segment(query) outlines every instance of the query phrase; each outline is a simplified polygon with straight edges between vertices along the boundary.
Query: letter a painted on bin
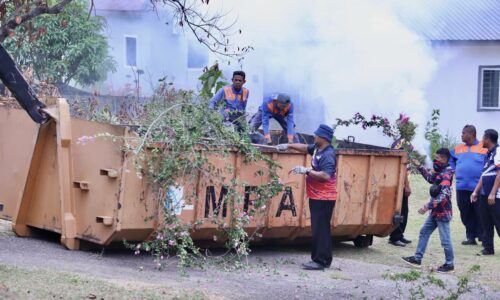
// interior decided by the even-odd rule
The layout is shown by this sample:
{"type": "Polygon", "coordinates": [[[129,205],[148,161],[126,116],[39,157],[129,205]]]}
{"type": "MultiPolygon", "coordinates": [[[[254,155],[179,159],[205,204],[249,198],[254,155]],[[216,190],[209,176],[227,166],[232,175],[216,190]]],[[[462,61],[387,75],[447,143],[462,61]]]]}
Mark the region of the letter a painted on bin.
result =
{"type": "Polygon", "coordinates": [[[289,210],[292,212],[292,216],[295,217],[297,216],[296,209],[294,202],[292,189],[290,187],[286,187],[283,195],[277,212],[276,217],[280,217],[283,210],[289,210]],[[289,197],[290,201],[289,204],[286,204],[286,201],[289,197]]]}

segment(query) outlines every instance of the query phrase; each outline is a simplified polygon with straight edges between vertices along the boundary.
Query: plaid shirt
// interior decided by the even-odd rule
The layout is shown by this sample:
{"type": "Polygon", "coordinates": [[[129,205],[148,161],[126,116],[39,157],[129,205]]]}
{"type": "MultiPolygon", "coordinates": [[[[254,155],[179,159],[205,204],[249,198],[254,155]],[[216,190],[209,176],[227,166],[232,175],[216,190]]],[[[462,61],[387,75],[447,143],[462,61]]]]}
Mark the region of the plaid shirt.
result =
{"type": "Polygon", "coordinates": [[[429,172],[425,167],[419,167],[418,170],[427,181],[432,184],[440,182],[441,189],[440,193],[437,197],[433,198],[431,197],[430,201],[426,205],[427,208],[431,210],[431,216],[438,221],[447,222],[451,220],[452,216],[452,204],[451,200],[453,175],[453,170],[448,165],[439,172],[429,172]]]}

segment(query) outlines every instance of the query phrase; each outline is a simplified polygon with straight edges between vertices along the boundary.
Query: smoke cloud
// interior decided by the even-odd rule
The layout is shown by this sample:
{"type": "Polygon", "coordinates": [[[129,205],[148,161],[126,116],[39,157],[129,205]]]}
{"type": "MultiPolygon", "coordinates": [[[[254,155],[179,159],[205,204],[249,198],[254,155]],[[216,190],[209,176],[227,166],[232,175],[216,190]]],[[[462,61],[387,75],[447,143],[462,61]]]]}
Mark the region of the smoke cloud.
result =
{"type": "MultiPolygon", "coordinates": [[[[241,44],[249,44],[255,47],[255,51],[248,55],[243,68],[255,82],[263,81],[263,92],[286,91],[292,95],[296,103],[296,122],[298,131],[310,133],[322,122],[333,124],[336,118],[351,118],[357,111],[370,117],[373,114],[384,115],[393,120],[402,112],[410,116],[419,126],[415,147],[424,150],[423,132],[429,107],[425,99],[424,88],[431,77],[436,65],[429,48],[421,38],[403,25],[398,18],[396,7],[392,1],[348,0],[322,0],[314,1],[292,0],[236,0],[224,2],[224,8],[229,8],[239,16],[237,26],[243,30],[241,44]]],[[[388,146],[391,142],[375,129],[351,128],[337,128],[336,137],[343,138],[353,134],[359,142],[388,146]]],[[[256,110],[262,99],[253,97],[249,106],[256,110]]]]}

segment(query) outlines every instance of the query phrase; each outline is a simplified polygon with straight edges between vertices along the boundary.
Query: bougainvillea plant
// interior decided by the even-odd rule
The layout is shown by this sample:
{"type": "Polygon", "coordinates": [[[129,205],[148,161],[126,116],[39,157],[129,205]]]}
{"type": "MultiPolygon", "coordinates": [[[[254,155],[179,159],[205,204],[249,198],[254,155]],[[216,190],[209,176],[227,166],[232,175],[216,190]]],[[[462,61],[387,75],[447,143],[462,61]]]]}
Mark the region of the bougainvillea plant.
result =
{"type": "Polygon", "coordinates": [[[413,139],[415,138],[417,125],[411,121],[409,116],[405,115],[404,113],[400,113],[398,118],[392,123],[387,119],[389,118],[378,115],[372,115],[371,118],[367,118],[358,112],[350,119],[345,120],[337,118],[337,122],[333,127],[343,126],[348,127],[352,125],[360,126],[365,130],[374,127],[378,129],[382,129],[382,134],[392,139],[393,141],[391,145],[391,149],[399,149],[407,151],[410,158],[415,158],[421,162],[425,160],[425,156],[422,155],[415,150],[412,144],[413,139]]]}

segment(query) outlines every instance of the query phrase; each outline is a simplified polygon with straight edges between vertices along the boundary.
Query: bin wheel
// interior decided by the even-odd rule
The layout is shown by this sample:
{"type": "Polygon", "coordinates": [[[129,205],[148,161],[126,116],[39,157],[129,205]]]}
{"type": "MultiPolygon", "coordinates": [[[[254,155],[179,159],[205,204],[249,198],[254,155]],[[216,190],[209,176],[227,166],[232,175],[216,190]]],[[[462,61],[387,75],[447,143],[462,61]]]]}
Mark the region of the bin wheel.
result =
{"type": "Polygon", "coordinates": [[[355,247],[360,248],[367,248],[372,245],[373,241],[373,235],[368,235],[364,236],[360,235],[353,240],[355,247]]]}

